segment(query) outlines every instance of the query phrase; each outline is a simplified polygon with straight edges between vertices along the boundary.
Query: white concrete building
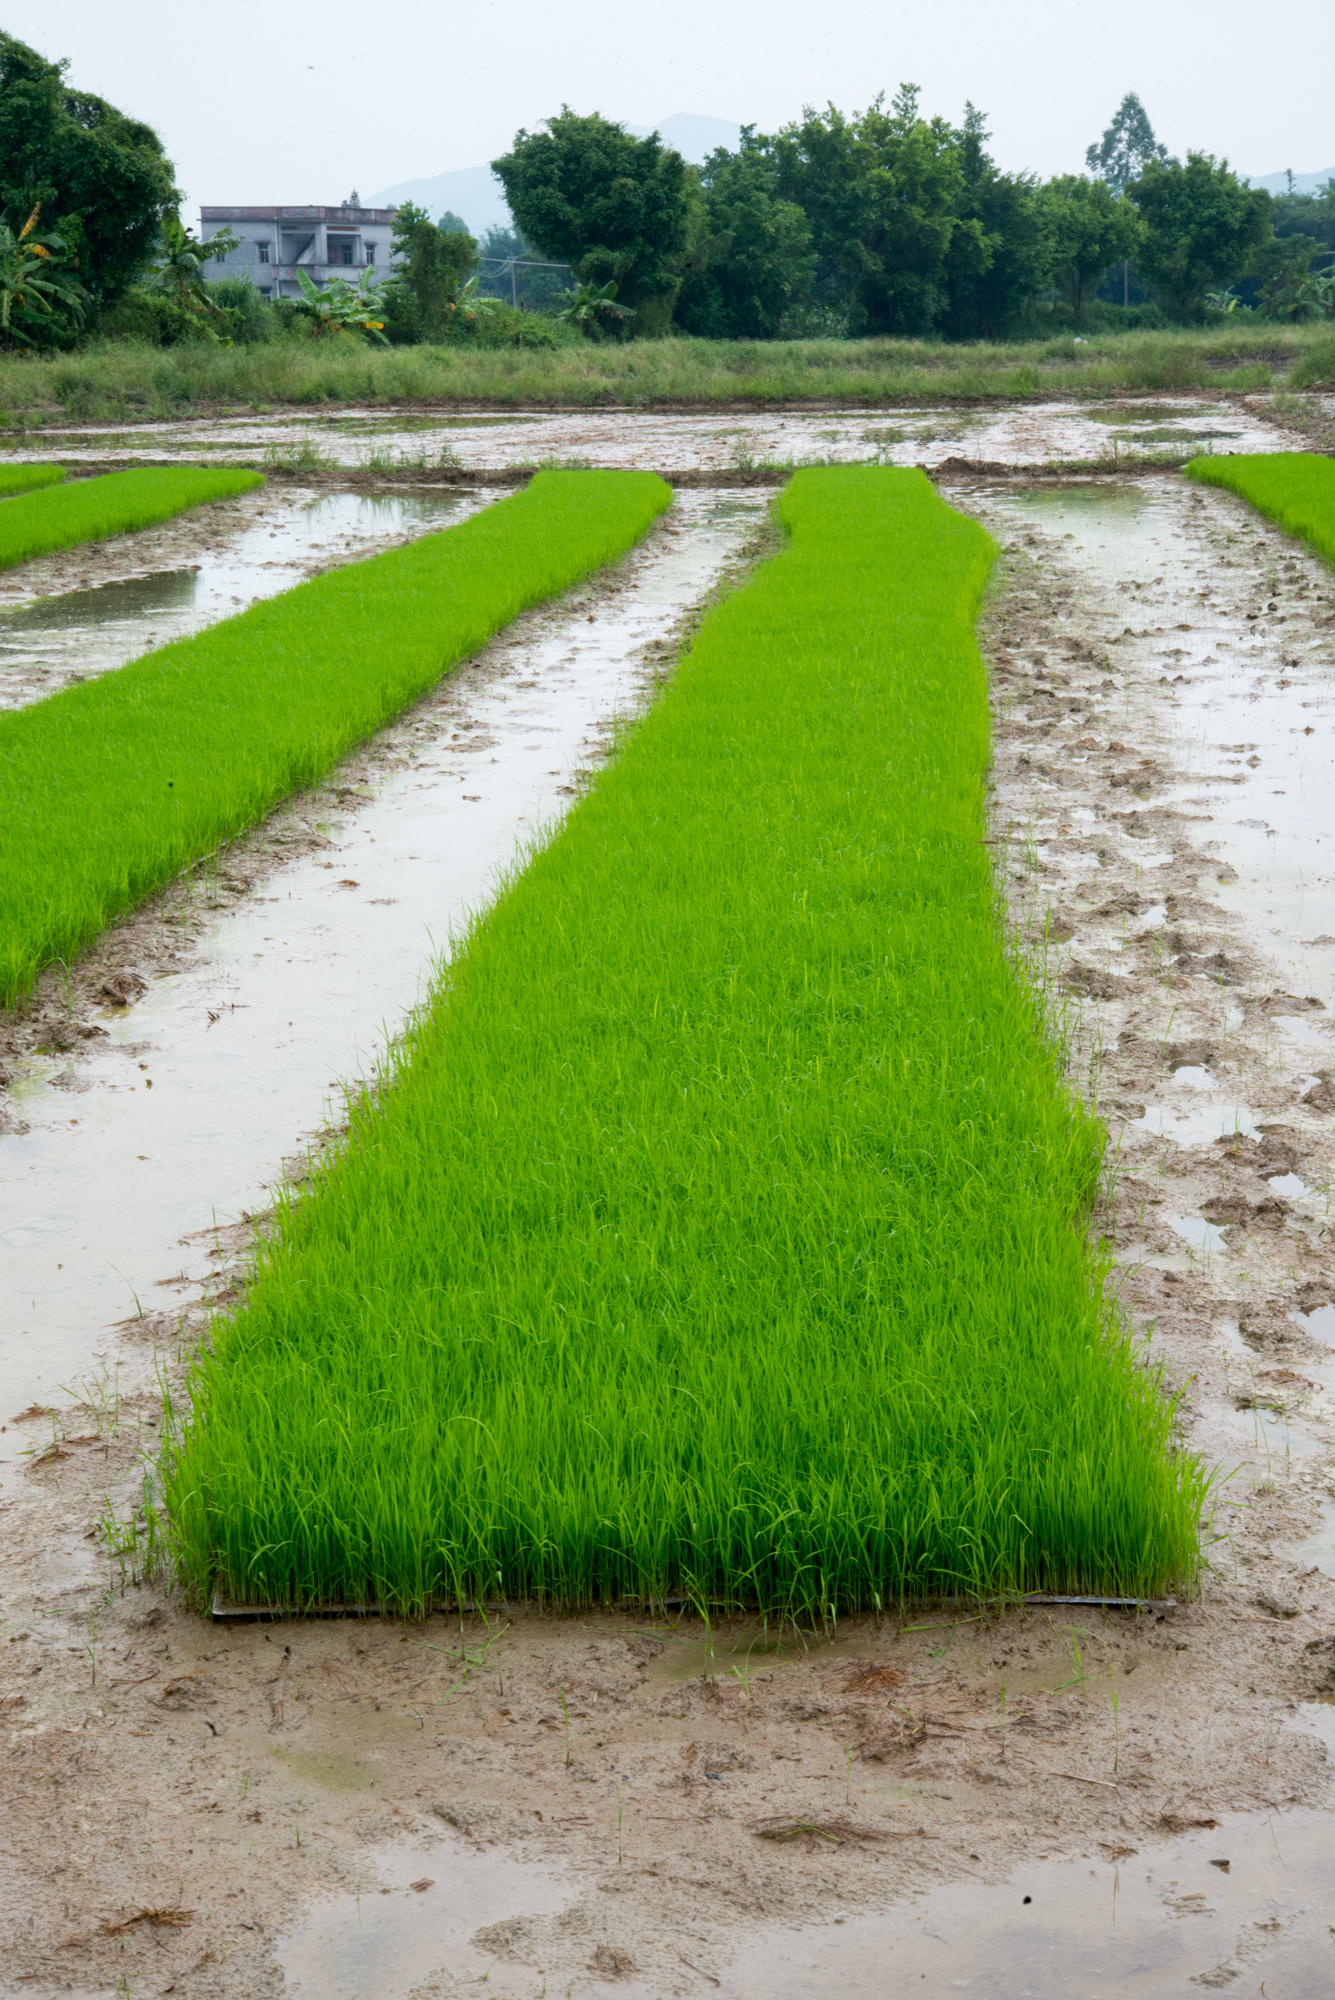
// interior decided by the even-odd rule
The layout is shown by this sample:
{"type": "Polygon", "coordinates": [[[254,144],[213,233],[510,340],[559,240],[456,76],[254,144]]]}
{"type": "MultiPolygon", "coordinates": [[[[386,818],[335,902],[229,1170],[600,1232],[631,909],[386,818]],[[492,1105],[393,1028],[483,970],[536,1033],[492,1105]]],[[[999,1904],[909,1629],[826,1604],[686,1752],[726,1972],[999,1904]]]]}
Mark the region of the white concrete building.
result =
{"type": "Polygon", "coordinates": [[[201,241],[228,229],[242,239],[238,249],[206,266],[206,277],[247,276],[263,297],[299,297],[298,269],[318,286],[337,276],[359,284],[369,266],[377,282],[390,275],[391,235],[395,210],[361,207],[355,192],[343,206],[202,207],[200,214],[201,241]]]}

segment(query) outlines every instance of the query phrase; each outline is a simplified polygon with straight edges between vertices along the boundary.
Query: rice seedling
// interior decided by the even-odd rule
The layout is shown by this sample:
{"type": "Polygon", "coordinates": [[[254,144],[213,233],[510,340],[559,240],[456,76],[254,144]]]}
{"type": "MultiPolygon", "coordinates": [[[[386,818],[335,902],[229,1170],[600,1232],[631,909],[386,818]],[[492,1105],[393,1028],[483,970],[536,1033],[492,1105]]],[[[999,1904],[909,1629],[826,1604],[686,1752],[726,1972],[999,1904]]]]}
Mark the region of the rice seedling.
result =
{"type": "Polygon", "coordinates": [[[1327,562],[1335,563],[1335,461],[1321,454],[1295,452],[1197,458],[1185,467],[1189,478],[1235,491],[1288,532],[1308,542],[1327,562]]]}
{"type": "Polygon", "coordinates": [[[215,1322],[163,1468],[180,1569],[192,1589],[293,1604],[373,1600],[409,1613],[464,1592],[573,1603],[674,1597],[820,1616],[939,1592],[1150,1591],[1195,1573],[1203,1470],[1174,1453],[1172,1401],[1130,1348],[1085,1219],[1098,1184],[1105,1132],[1065,1084],[1038,990],[1009,955],[985,829],[986,682],[972,627],[994,545],[911,471],[846,467],[798,472],[779,502],[787,546],[707,617],[671,685],[551,841],[469,930],[376,1088],[352,1105],[348,1139],[283,1200],[236,1318],[215,1322]]]}
{"type": "Polygon", "coordinates": [[[263,483],[261,474],[238,468],[220,469],[138,469],[48,486],[43,490],[19,497],[0,510],[0,568],[7,568],[41,555],[154,525],[203,503],[237,494],[263,483]]]}
{"type": "Polygon", "coordinates": [[[58,484],[65,478],[65,470],[63,466],[51,464],[16,464],[0,468],[0,495],[9,495],[58,484]]]}
{"type": "Polygon", "coordinates": [[[527,489],[456,527],[305,582],[195,636],[168,644],[115,672],[0,717],[0,1001],[21,997],[44,963],[69,958],[116,914],[256,820],[294,789],[312,781],[521,611],[626,551],[670,501],[670,489],[652,473],[539,474],[527,489]]]}

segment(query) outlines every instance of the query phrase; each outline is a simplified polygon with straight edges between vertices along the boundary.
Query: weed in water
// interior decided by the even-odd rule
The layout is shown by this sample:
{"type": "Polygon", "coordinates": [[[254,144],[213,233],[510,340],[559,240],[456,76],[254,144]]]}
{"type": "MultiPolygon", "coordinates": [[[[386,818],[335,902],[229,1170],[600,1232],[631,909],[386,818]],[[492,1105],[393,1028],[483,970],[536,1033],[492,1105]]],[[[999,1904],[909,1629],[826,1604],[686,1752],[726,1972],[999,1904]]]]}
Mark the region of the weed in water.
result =
{"type": "Polygon", "coordinates": [[[377,1089],[351,1108],[348,1135],[282,1202],[237,1316],[217,1323],[189,1378],[191,1410],[165,1476],[179,1556],[193,1587],[300,1604],[344,1599],[418,1610],[457,1590],[578,1603],[677,1596],[830,1618],[886,1598],[1041,1589],[1148,1594],[1195,1573],[1204,1471],[1175,1450],[1173,1399],[1132,1353],[1086,1220],[1099,1185],[1105,1133],[1064,1082],[1039,991],[1009,953],[984,826],[989,745],[985,677],[972,626],[994,549],[981,528],[945,507],[919,472],[853,467],[799,472],[779,502],[789,544],[706,619],[670,686],[556,834],[470,928],[377,1089]]]}

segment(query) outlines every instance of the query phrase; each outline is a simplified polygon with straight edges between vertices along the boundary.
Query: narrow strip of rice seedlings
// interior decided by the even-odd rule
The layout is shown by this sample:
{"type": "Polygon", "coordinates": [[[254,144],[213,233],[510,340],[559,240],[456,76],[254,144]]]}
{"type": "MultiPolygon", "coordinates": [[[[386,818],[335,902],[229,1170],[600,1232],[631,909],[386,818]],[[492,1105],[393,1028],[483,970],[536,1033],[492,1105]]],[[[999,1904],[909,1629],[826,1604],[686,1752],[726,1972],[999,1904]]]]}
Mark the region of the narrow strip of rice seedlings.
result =
{"type": "Polygon", "coordinates": [[[1100,1178],[1105,1129],[1067,1086],[1039,987],[1009,952],[984,827],[989,749],[985,679],[972,624],[994,547],[916,472],[859,467],[798,472],[780,504],[789,544],[707,619],[671,685],[555,836],[463,938],[379,1091],[351,1109],[348,1140],[283,1200],[238,1316],[213,1326],[164,1475],[179,1563],[191,1586],[300,1605],[348,1599],[419,1612],[453,1590],[579,1604],[677,1596],[823,1621],[886,1601],[1051,1590],[1146,1595],[1195,1576],[1203,1470],[1175,1449],[1172,1399],[1132,1350],[1087,1221],[1100,1178]]]}
{"type": "Polygon", "coordinates": [[[0,568],[7,568],[45,554],[154,525],[201,504],[243,492],[263,483],[262,474],[238,469],[138,469],[57,484],[49,483],[0,509],[0,568]]]}
{"type": "Polygon", "coordinates": [[[14,464],[0,468],[0,495],[10,495],[59,484],[65,477],[65,467],[57,464],[14,464]]]}
{"type": "Polygon", "coordinates": [[[312,782],[516,615],[626,551],[669,503],[671,490],[652,473],[542,474],[526,489],[455,527],[315,578],[198,634],[163,646],[127,666],[0,718],[0,1003],[21,998],[44,963],[69,958],[116,914],[256,820],[296,788],[312,782]]]}
{"type": "Polygon", "coordinates": [[[1199,482],[1216,485],[1236,492],[1288,532],[1304,540],[1329,563],[1335,563],[1335,461],[1323,454],[1292,452],[1286,453],[1216,456],[1193,459],[1186,467],[1187,476],[1199,482]]]}

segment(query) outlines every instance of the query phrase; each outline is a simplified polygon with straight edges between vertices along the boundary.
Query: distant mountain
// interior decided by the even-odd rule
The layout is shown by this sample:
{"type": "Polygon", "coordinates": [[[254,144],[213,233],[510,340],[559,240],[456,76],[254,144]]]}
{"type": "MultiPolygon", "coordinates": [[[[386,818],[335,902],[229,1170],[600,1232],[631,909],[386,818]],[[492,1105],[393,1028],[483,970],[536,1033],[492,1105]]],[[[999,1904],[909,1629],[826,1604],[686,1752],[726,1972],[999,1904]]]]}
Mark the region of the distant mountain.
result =
{"type": "MultiPolygon", "coordinates": [[[[1313,174],[1295,174],[1293,178],[1293,192],[1298,193],[1312,193],[1324,188],[1327,181],[1335,177],[1335,166],[1313,174]]],[[[1252,177],[1249,182],[1250,187],[1266,190],[1272,194],[1282,194],[1288,191],[1288,177],[1286,171],[1261,177],[1252,177]]]]}
{"type": "MultiPolygon", "coordinates": [[[[370,207],[394,207],[410,200],[435,217],[448,210],[461,217],[478,237],[494,226],[512,227],[512,221],[501,185],[486,164],[396,184],[369,197],[370,207]]],[[[710,151],[722,146],[735,150],[741,129],[734,121],[695,114],[674,114],[653,128],[630,125],[626,129],[641,137],[656,129],[665,142],[693,164],[701,164],[710,151]]]]}
{"type": "Polygon", "coordinates": [[[435,219],[447,210],[463,218],[472,233],[480,237],[494,226],[512,228],[512,221],[502,187],[487,164],[402,183],[380,191],[369,199],[369,205],[375,207],[396,207],[409,200],[424,209],[435,219]]]}

